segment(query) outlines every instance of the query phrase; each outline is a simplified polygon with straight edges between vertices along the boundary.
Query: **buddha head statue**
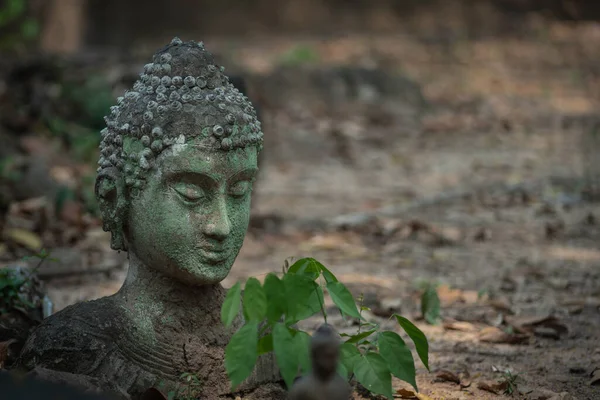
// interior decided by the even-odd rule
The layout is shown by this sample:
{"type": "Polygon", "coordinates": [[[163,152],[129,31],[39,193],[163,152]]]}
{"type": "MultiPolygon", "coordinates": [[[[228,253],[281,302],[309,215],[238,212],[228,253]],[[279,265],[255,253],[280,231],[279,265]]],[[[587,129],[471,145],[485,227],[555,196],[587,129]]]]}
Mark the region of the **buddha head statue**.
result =
{"type": "Polygon", "coordinates": [[[111,232],[111,248],[128,251],[131,264],[133,258],[143,267],[191,285],[216,284],[226,277],[241,247],[248,226],[252,186],[257,170],[257,156],[262,147],[263,135],[255,110],[247,98],[234,87],[202,43],[184,42],[177,38],[156,53],[133,86],[110,110],[110,115],[105,118],[107,126],[101,133],[100,158],[95,190],[103,220],[103,230],[111,232]]]}

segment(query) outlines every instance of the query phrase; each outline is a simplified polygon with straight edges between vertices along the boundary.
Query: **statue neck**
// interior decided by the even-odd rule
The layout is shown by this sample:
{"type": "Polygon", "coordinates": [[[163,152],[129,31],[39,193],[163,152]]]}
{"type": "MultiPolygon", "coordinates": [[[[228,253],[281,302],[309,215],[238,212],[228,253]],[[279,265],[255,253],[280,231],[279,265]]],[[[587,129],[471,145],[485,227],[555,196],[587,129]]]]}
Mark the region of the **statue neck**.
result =
{"type": "Polygon", "coordinates": [[[197,330],[200,326],[220,324],[220,312],[226,291],[220,284],[193,286],[183,283],[176,279],[165,275],[144,265],[133,253],[129,253],[129,267],[127,277],[122,287],[116,295],[117,299],[130,311],[133,316],[151,320],[154,326],[160,326],[171,325],[168,321],[172,321],[181,329],[187,330],[185,324],[192,330],[197,330]]]}
{"type": "Polygon", "coordinates": [[[313,374],[317,380],[324,382],[326,382],[330,380],[335,376],[337,372],[335,369],[333,370],[326,368],[321,367],[318,363],[313,363],[313,374]]]}

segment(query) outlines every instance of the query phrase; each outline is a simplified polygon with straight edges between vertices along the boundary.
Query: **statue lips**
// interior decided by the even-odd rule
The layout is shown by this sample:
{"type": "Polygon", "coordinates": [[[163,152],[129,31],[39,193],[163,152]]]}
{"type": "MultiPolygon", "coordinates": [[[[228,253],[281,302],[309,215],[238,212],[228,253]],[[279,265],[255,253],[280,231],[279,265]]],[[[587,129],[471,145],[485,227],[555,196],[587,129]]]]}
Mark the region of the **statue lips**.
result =
{"type": "Polygon", "coordinates": [[[198,248],[203,259],[207,261],[207,263],[212,264],[218,264],[228,259],[229,253],[226,248],[220,247],[198,247],[198,248]]]}

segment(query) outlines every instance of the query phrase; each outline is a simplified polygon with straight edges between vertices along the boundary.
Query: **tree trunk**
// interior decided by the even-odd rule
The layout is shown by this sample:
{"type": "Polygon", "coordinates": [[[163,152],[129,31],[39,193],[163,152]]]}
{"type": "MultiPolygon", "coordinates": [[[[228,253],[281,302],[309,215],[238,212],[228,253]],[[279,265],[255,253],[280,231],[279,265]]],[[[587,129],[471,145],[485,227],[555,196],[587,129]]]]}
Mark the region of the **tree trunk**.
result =
{"type": "Polygon", "coordinates": [[[87,4],[87,0],[49,0],[41,34],[40,46],[43,51],[50,53],[56,53],[63,54],[75,52],[81,48],[85,24],[85,12],[87,4]]]}

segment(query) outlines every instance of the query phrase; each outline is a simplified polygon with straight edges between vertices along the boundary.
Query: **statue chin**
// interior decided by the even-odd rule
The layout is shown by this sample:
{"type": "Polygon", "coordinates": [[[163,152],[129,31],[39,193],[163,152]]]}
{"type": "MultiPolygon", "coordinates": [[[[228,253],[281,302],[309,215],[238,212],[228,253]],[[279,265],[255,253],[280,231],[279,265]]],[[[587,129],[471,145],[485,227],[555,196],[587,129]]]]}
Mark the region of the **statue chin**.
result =
{"type": "Polygon", "coordinates": [[[168,277],[183,284],[191,286],[196,286],[213,285],[218,284],[227,277],[232,267],[233,263],[228,260],[218,264],[209,264],[205,263],[185,266],[179,266],[167,269],[150,267],[151,271],[168,277]]]}

